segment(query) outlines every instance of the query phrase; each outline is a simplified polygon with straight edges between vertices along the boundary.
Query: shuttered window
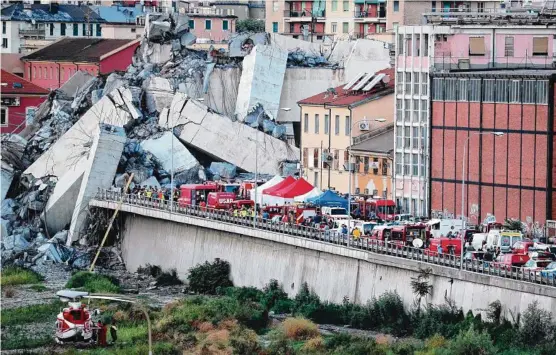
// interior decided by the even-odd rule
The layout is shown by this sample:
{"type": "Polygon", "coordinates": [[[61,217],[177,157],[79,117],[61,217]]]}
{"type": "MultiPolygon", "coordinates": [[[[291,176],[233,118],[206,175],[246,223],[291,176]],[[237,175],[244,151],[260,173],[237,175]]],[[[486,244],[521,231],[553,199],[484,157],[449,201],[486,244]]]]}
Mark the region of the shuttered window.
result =
{"type": "Polygon", "coordinates": [[[485,55],[485,48],[484,37],[471,37],[469,40],[469,55],[475,55],[479,56],[481,55],[485,55]]]}
{"type": "Polygon", "coordinates": [[[508,57],[513,57],[514,55],[514,37],[510,36],[506,36],[508,37],[505,37],[505,56],[508,57]]]}
{"type": "Polygon", "coordinates": [[[544,56],[548,55],[548,37],[534,37],[533,40],[533,55],[544,55],[544,56]]]}

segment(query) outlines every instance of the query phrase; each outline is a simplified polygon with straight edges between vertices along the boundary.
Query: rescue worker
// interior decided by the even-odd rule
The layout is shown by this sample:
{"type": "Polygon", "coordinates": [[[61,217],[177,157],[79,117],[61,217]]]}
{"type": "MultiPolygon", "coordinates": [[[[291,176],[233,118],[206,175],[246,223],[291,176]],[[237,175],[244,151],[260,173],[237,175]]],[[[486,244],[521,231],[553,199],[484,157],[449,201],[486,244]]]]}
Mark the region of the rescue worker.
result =
{"type": "Polygon", "coordinates": [[[200,197],[200,201],[199,205],[201,210],[204,211],[206,210],[206,202],[204,201],[204,197],[202,196],[200,197]]]}
{"type": "Polygon", "coordinates": [[[247,211],[244,205],[241,210],[240,215],[242,218],[246,218],[247,216],[247,211]]]}
{"type": "Polygon", "coordinates": [[[158,193],[158,199],[161,207],[163,204],[165,199],[163,190],[159,190],[158,193]]]}
{"type": "Polygon", "coordinates": [[[236,207],[233,211],[233,215],[234,217],[238,217],[239,216],[239,212],[237,208],[236,207]]]}
{"type": "Polygon", "coordinates": [[[353,233],[353,237],[356,241],[357,240],[360,238],[361,234],[360,230],[358,228],[354,228],[353,232],[352,235],[353,233]]]}
{"type": "Polygon", "coordinates": [[[151,191],[150,186],[148,186],[146,191],[145,194],[146,197],[148,201],[151,201],[152,199],[152,189],[151,191]]]}

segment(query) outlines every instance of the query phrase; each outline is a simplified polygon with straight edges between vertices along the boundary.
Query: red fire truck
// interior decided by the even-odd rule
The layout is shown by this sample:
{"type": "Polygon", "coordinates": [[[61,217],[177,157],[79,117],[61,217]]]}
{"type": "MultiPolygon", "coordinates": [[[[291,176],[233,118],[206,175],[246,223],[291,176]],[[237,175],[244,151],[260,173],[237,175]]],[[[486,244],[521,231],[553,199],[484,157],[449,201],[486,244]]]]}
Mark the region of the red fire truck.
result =
{"type": "Polygon", "coordinates": [[[194,206],[198,204],[202,200],[207,200],[207,195],[211,192],[215,192],[219,191],[220,187],[217,183],[212,182],[208,182],[203,184],[185,184],[180,186],[180,196],[178,200],[179,207],[194,206]]]}

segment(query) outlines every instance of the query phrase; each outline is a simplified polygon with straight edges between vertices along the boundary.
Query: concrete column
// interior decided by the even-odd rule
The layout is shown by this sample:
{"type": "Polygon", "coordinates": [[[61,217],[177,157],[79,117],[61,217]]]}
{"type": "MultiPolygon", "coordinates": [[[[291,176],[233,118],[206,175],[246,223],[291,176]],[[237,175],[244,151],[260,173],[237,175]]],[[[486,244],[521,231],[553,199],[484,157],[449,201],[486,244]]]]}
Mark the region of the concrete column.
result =
{"type": "Polygon", "coordinates": [[[95,195],[99,188],[109,188],[111,187],[126,140],[125,132],[123,128],[105,124],[99,124],[89,155],[86,168],[83,177],[72,218],[69,232],[68,245],[77,240],[86,220],[88,209],[88,203],[95,195]]]}

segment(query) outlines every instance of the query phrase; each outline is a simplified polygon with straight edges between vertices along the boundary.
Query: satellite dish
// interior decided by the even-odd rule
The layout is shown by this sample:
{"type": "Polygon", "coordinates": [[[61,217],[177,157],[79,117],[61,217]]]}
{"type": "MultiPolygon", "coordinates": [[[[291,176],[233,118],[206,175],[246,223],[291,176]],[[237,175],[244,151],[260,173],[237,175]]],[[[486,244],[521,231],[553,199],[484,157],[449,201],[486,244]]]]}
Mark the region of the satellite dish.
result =
{"type": "Polygon", "coordinates": [[[421,248],[423,245],[423,241],[420,239],[414,239],[412,243],[413,247],[417,248],[421,248]]]}

